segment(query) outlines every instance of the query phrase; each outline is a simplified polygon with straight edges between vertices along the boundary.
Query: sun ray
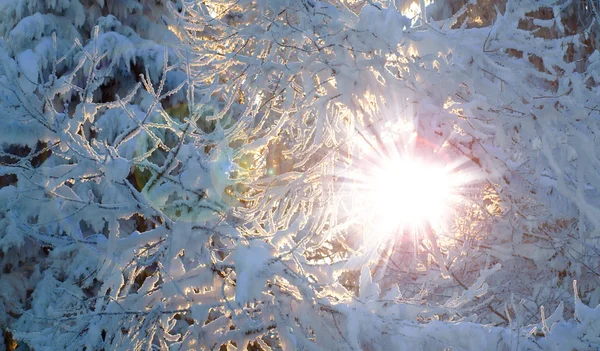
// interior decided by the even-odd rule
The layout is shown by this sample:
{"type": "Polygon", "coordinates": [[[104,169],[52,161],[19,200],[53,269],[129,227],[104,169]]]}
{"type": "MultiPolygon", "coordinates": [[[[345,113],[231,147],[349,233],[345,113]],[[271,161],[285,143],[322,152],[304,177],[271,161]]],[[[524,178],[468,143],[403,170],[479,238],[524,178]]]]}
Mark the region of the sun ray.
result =
{"type": "Polygon", "coordinates": [[[466,184],[474,182],[481,177],[473,169],[473,163],[466,158],[452,152],[445,140],[429,140],[417,134],[415,124],[400,118],[395,119],[390,118],[356,128],[352,141],[344,152],[352,154],[351,162],[344,161],[336,171],[336,201],[332,201],[332,206],[338,206],[339,220],[339,227],[350,228],[363,238],[364,248],[368,248],[371,253],[399,237],[411,238],[416,252],[419,239],[433,233],[445,235],[454,209],[464,201],[463,191],[466,184]]]}

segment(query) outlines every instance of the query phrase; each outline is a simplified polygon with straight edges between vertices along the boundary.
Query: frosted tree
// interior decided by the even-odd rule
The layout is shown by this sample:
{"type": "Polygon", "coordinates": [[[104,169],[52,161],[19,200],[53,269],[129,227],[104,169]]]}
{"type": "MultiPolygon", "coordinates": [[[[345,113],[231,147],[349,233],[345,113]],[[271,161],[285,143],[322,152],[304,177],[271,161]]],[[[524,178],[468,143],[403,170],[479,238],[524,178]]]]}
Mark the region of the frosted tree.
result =
{"type": "MultiPolygon", "coordinates": [[[[597,112],[592,103],[597,95],[596,54],[576,63],[567,54],[581,43],[582,37],[562,31],[564,10],[559,5],[521,1],[506,3],[489,24],[462,23],[468,7],[412,18],[402,15],[407,6],[386,2],[240,0],[168,4],[169,16],[159,16],[162,8],[134,2],[104,7],[115,16],[100,17],[80,25],[81,37],[57,33],[47,64],[33,71],[37,51],[11,48],[10,36],[2,48],[2,107],[4,128],[12,139],[2,155],[2,263],[15,271],[2,276],[2,299],[7,324],[17,339],[36,348],[117,349],[389,350],[401,346],[410,349],[586,349],[597,345],[598,327],[597,288],[591,278],[597,266],[597,112]],[[419,179],[409,176],[416,169],[396,162],[399,155],[442,167],[452,180],[450,191],[433,175],[428,188],[419,188],[411,203],[402,202],[419,179]],[[525,21],[562,33],[550,39],[519,27],[525,21]],[[432,219],[438,194],[446,191],[449,202],[439,223],[432,219]],[[158,21],[167,47],[149,43],[151,20],[158,21]],[[152,14],[147,25],[133,26],[134,10],[152,14]],[[423,226],[414,226],[406,215],[422,216],[415,209],[429,209],[423,226]],[[551,7],[552,19],[537,19],[535,12],[551,7]],[[378,175],[392,165],[392,180],[378,175]],[[16,288],[25,279],[31,295],[16,288]],[[23,257],[34,257],[33,265],[25,265],[23,257]],[[163,30],[167,23],[177,39],[163,30]]],[[[55,11],[70,19],[69,6],[55,11]]]]}
{"type": "MultiPolygon", "coordinates": [[[[384,286],[399,281],[402,294],[446,307],[446,311],[430,312],[457,321],[477,311],[477,321],[522,326],[538,320],[541,306],[553,309],[561,302],[569,304],[567,315],[573,313],[572,278],[590,282],[597,271],[595,241],[582,238],[594,228],[596,189],[585,177],[594,178],[595,170],[583,171],[581,180],[569,175],[570,186],[559,186],[561,175],[576,166],[574,155],[556,160],[570,144],[565,127],[557,128],[554,123],[580,123],[563,117],[563,101],[594,101],[596,85],[592,79],[595,57],[584,55],[585,63],[574,64],[571,53],[586,39],[565,29],[571,18],[570,9],[550,4],[506,3],[484,30],[481,18],[469,22],[463,15],[472,9],[464,7],[441,21],[409,29],[411,21],[399,15],[392,6],[366,4],[362,7],[306,2],[298,4],[227,5],[219,3],[191,10],[190,37],[200,57],[195,67],[199,72],[216,72],[216,76],[202,76],[201,85],[208,87],[217,79],[232,86],[209,91],[225,106],[234,98],[233,108],[245,107],[241,116],[251,116],[255,130],[239,138],[251,141],[250,147],[267,143],[253,158],[268,177],[240,179],[247,184],[240,189],[249,224],[260,238],[279,226],[292,242],[285,243],[283,234],[269,234],[295,252],[304,246],[311,271],[326,267],[333,281],[359,293],[359,276],[367,258],[348,258],[368,246],[360,237],[372,235],[349,223],[335,204],[340,185],[333,180],[346,169],[348,153],[358,159],[349,169],[364,168],[356,149],[366,142],[375,153],[388,128],[412,122],[419,137],[445,155],[436,157],[460,164],[456,172],[473,173],[478,178],[464,184],[461,195],[469,199],[456,209],[456,222],[440,237],[401,238],[397,252],[390,255],[384,286]],[[487,288],[472,294],[472,284],[483,287],[479,274],[497,263],[504,266],[488,279],[487,288]],[[580,84],[576,97],[557,94],[559,84],[580,84]],[[405,260],[406,264],[394,275],[389,267],[405,260]],[[579,199],[568,190],[577,188],[583,195],[579,199]],[[538,284],[530,283],[541,275],[545,279],[538,284]],[[450,298],[455,294],[477,298],[450,298]],[[412,257],[416,250],[420,253],[417,262],[412,257]],[[299,193],[302,200],[289,200],[299,193]]],[[[594,118],[585,120],[586,132],[578,137],[584,154],[593,143],[594,118]]],[[[597,305],[596,284],[581,287],[591,306],[597,305]]],[[[409,143],[410,136],[396,132],[396,144],[409,143]]],[[[424,153],[417,140],[414,153],[424,153]]]]}
{"type": "MultiPolygon", "coordinates": [[[[497,204],[498,217],[511,238],[498,236],[493,243],[504,242],[500,246],[488,245],[489,236],[481,242],[483,250],[509,268],[498,274],[498,286],[495,290],[496,297],[505,301],[514,301],[519,323],[529,323],[536,319],[541,306],[556,306],[573,292],[570,283],[574,278],[584,282],[583,291],[590,304],[594,306],[600,302],[597,297],[597,283],[586,284],[596,279],[598,266],[594,257],[597,247],[592,234],[596,230],[595,217],[597,192],[597,186],[588,180],[597,171],[580,169],[578,160],[594,148],[595,120],[573,117],[572,112],[592,117],[594,112],[590,109],[597,87],[593,71],[596,64],[592,48],[597,47],[598,22],[593,15],[594,2],[581,2],[585,7],[574,4],[545,4],[525,5],[508,2],[495,9],[490,6],[468,6],[458,15],[464,27],[486,26],[489,34],[483,41],[485,56],[496,56],[499,52],[509,58],[498,61],[501,66],[480,69],[488,79],[499,84],[500,92],[484,94],[504,99],[485,119],[507,127],[495,129],[486,150],[504,150],[501,159],[506,164],[505,179],[495,182],[499,187],[492,192],[501,196],[494,200],[495,195],[487,195],[488,208],[493,203],[497,204]],[[519,79],[508,73],[498,74],[508,68],[522,75],[519,79]],[[569,136],[575,128],[582,132],[575,141],[569,136]],[[520,90],[524,83],[521,77],[525,77],[530,90],[526,93],[520,90]],[[566,175],[579,169],[580,178],[566,175]],[[564,101],[578,101],[577,105],[570,105],[564,101]],[[579,196],[573,196],[573,190],[579,188],[579,196]],[[573,148],[580,150],[573,153],[564,150],[573,148]],[[571,154],[563,158],[557,156],[566,152],[571,154]],[[471,19],[465,18],[468,13],[475,13],[471,19]],[[524,35],[521,41],[513,39],[519,35],[524,35]],[[523,284],[532,280],[540,283],[523,284]],[[506,99],[506,93],[515,95],[506,99]]],[[[570,303],[566,314],[574,312],[570,303]]],[[[462,93],[458,99],[465,99],[462,93]]]]}
{"type": "MultiPolygon", "coordinates": [[[[574,201],[569,192],[551,183],[539,186],[542,169],[554,172],[572,167],[565,158],[557,168],[551,152],[538,157],[542,138],[559,139],[563,131],[552,128],[525,130],[530,147],[523,146],[519,135],[512,141],[507,135],[522,133],[522,123],[509,105],[522,102],[524,111],[533,111],[532,102],[554,88],[540,78],[539,53],[555,50],[556,66],[574,68],[568,60],[561,61],[570,45],[555,45],[519,28],[520,21],[531,20],[540,25],[532,14],[548,5],[521,3],[508,8],[489,31],[454,29],[465,9],[445,21],[415,28],[391,6],[371,4],[349,10],[344,4],[251,2],[231,4],[218,3],[186,8],[189,17],[183,17],[188,34],[183,33],[198,57],[189,67],[200,87],[225,120],[222,125],[234,145],[247,144],[238,150],[239,163],[244,168],[235,173],[237,196],[244,206],[235,210],[246,219],[243,236],[250,241],[269,242],[278,250],[289,250],[287,269],[297,269],[319,286],[336,286],[345,293],[325,295],[330,303],[343,301],[353,294],[383,297],[372,287],[368,261],[376,271],[382,254],[368,244],[370,235],[360,223],[349,223],[340,203],[347,200],[338,181],[350,167],[350,173],[366,164],[359,158],[361,146],[385,143],[385,131],[411,121],[418,136],[465,169],[474,168],[478,178],[464,185],[463,196],[471,199],[457,208],[457,222],[445,234],[444,242],[424,232],[405,244],[418,258],[407,263],[404,277],[396,275],[380,281],[381,287],[394,291],[394,282],[414,276],[421,288],[416,290],[405,284],[399,289],[408,300],[391,300],[411,304],[414,318],[441,317],[459,321],[478,312],[476,320],[519,327],[534,321],[542,304],[557,306],[561,295],[572,292],[565,267],[575,267],[570,278],[583,278],[594,273],[594,255],[564,254],[582,244],[581,239],[569,240],[569,208],[593,211],[581,218],[580,232],[593,230],[594,208],[581,201],[574,201]],[[535,285],[531,291],[521,290],[527,277],[518,286],[504,282],[524,263],[530,265],[525,274],[535,274],[541,269],[552,283],[535,285]],[[532,50],[531,40],[540,46],[524,68],[517,51],[532,50]],[[481,45],[463,42],[466,33],[481,45]],[[535,234],[550,229],[557,233],[546,233],[544,240],[535,234]],[[439,86],[440,75],[451,83],[439,86]],[[520,101],[525,89],[532,97],[520,101]],[[508,299],[515,291],[521,300],[508,299]],[[505,66],[523,74],[514,76],[505,66]],[[488,47],[495,42],[503,50],[488,47]],[[496,281],[485,283],[494,273],[496,281]],[[240,130],[240,122],[251,127],[240,130]],[[413,305],[428,304],[424,310],[413,305]]],[[[373,344],[369,336],[357,341],[343,333],[357,334],[353,328],[341,329],[342,340],[357,348],[373,344]]],[[[248,297],[246,279],[236,270],[236,301],[248,297]]],[[[325,325],[350,324],[354,316],[341,314],[325,325]]],[[[396,144],[409,143],[412,133],[396,132],[396,144]]],[[[585,76],[587,97],[577,97],[586,102],[594,96],[594,87],[585,76]]],[[[388,267],[403,258],[400,250],[391,254],[388,267]]],[[[556,7],[553,23],[560,30],[562,12],[556,7]]],[[[385,346],[380,329],[372,339],[385,346]]],[[[583,288],[588,298],[594,295],[595,286],[583,288]]],[[[319,325],[303,336],[311,340],[319,325]]],[[[328,319],[319,313],[308,321],[328,319]]],[[[588,188],[587,196],[593,199],[595,187],[588,188]]],[[[327,336],[314,336],[323,345],[327,336]]],[[[574,38],[563,34],[565,44],[574,38]]],[[[413,153],[427,153],[421,146],[413,153]]],[[[595,64],[591,56],[586,69],[595,64]]],[[[357,208],[350,208],[350,215],[356,215],[357,208]]],[[[369,335],[363,329],[358,335],[369,335]]]]}
{"type": "MultiPolygon", "coordinates": [[[[35,306],[40,317],[47,317],[43,311],[52,306],[63,293],[54,296],[56,284],[63,283],[67,290],[75,286],[89,290],[88,295],[98,292],[94,282],[98,256],[70,245],[73,240],[59,237],[74,235],[80,240],[93,234],[107,233],[106,221],[90,202],[110,195],[92,184],[105,174],[93,160],[103,160],[101,164],[111,164],[107,151],[93,152],[90,142],[98,142],[97,136],[115,133],[133,123],[126,113],[108,112],[118,95],[128,96],[126,102],[138,113],[146,113],[151,103],[148,95],[135,94],[142,73],[155,84],[159,83],[164,68],[165,44],[177,41],[176,35],[169,31],[164,17],[169,14],[164,2],[144,1],[105,2],[101,1],[8,1],[0,4],[1,61],[0,66],[0,124],[2,131],[0,142],[0,190],[2,194],[0,242],[0,265],[2,272],[0,295],[0,326],[13,330],[14,322],[35,306]],[[70,141],[78,145],[76,152],[69,146],[70,141]],[[100,123],[100,117],[106,110],[108,116],[100,123]],[[81,199],[76,193],[87,194],[81,199]]],[[[128,215],[121,212],[108,216],[111,221],[120,220],[122,226],[128,229],[145,226],[145,220],[130,211],[128,215]]],[[[122,168],[115,174],[129,176],[137,187],[142,171],[120,158],[115,164],[122,168]]],[[[172,90],[184,81],[184,73],[171,69],[163,83],[164,90],[172,90]]],[[[142,137],[129,144],[128,157],[145,152],[142,137]]],[[[171,95],[162,105],[169,110],[185,99],[182,93],[171,95]]]]}

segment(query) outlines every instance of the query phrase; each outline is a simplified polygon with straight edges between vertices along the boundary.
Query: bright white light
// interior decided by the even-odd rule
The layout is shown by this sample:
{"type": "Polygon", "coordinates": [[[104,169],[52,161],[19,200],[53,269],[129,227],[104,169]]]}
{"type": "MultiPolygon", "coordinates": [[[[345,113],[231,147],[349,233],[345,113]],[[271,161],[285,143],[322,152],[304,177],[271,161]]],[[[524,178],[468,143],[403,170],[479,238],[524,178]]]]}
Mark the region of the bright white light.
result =
{"type": "MultiPolygon", "coordinates": [[[[435,234],[440,238],[450,235],[456,210],[461,208],[469,200],[465,197],[466,185],[476,180],[479,174],[476,169],[469,166],[470,159],[462,157],[443,147],[443,140],[430,140],[424,136],[419,136],[413,123],[400,117],[394,119],[390,117],[363,129],[358,129],[352,144],[342,156],[339,170],[334,171],[335,191],[330,205],[334,207],[340,222],[333,228],[340,231],[348,229],[360,235],[367,248],[387,247],[389,240],[409,235],[413,237],[416,246],[417,238],[424,234],[428,235],[435,234]],[[346,152],[350,157],[344,159],[346,152]]],[[[390,116],[402,115],[394,113],[390,116]]]]}
{"type": "Polygon", "coordinates": [[[404,159],[392,161],[374,171],[367,181],[365,192],[366,207],[371,214],[370,220],[378,232],[387,235],[392,231],[406,229],[416,230],[417,228],[430,225],[434,227],[441,223],[442,219],[446,216],[453,187],[450,176],[443,167],[425,163],[417,160],[404,159]]]}

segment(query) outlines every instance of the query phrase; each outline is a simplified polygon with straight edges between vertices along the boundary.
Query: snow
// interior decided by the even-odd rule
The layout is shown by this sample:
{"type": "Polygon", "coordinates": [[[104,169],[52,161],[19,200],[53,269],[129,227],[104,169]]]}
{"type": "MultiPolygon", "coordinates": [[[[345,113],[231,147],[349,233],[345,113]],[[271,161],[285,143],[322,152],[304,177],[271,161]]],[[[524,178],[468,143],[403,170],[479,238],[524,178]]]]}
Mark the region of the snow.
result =
{"type": "Polygon", "coordinates": [[[426,2],[251,0],[204,1],[130,0],[118,1],[0,1],[0,272],[0,322],[20,343],[35,349],[243,349],[259,345],[266,350],[390,350],[394,349],[527,350],[599,349],[600,341],[600,291],[597,278],[600,216],[600,115],[597,107],[600,55],[593,49],[600,30],[597,22],[574,28],[571,22],[587,20],[576,6],[529,0],[517,0],[496,11],[484,3],[470,3],[466,9],[456,0],[426,2]],[[404,217],[397,200],[416,185],[410,176],[399,193],[381,191],[377,199],[363,200],[370,173],[395,154],[433,162],[463,178],[450,210],[437,228],[394,225],[393,235],[381,237],[362,211],[384,206],[383,217],[404,217]],[[408,19],[402,12],[418,7],[429,17],[408,19]]]}
{"type": "Polygon", "coordinates": [[[186,168],[180,176],[181,181],[183,186],[187,188],[194,189],[205,189],[211,184],[210,179],[210,175],[206,168],[201,165],[198,160],[194,160],[187,163],[186,168]]]}
{"type": "Polygon", "coordinates": [[[266,273],[267,265],[271,257],[269,245],[259,240],[255,240],[246,245],[240,245],[233,254],[235,259],[237,281],[236,286],[236,292],[235,301],[240,304],[244,304],[253,300],[260,300],[263,288],[267,280],[266,273]]]}
{"type": "Polygon", "coordinates": [[[128,160],[124,158],[120,157],[116,157],[116,158],[108,160],[103,167],[103,170],[107,181],[121,182],[129,175],[130,169],[130,165],[128,160]]]}
{"type": "Polygon", "coordinates": [[[366,301],[380,298],[379,297],[379,293],[380,293],[378,285],[372,281],[371,273],[369,268],[370,267],[366,266],[362,268],[361,273],[360,279],[359,294],[360,298],[366,301]]]}
{"type": "Polygon", "coordinates": [[[19,69],[22,74],[17,81],[19,82],[19,86],[22,88],[25,93],[32,93],[36,89],[38,81],[39,69],[38,61],[35,53],[31,50],[26,50],[18,55],[17,60],[19,69]]]}

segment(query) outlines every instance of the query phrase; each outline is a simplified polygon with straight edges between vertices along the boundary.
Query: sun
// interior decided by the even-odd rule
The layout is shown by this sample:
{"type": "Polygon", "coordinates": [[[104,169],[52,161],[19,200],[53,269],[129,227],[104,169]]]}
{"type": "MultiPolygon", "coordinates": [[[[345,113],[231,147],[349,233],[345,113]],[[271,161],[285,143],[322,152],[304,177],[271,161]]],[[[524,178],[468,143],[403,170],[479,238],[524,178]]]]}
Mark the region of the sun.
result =
{"type": "Polygon", "coordinates": [[[432,230],[441,235],[451,221],[454,209],[462,202],[461,189],[465,175],[455,169],[451,163],[438,162],[434,159],[408,155],[392,157],[382,157],[378,155],[361,164],[345,175],[343,188],[338,193],[342,195],[337,203],[341,206],[340,217],[344,224],[352,226],[361,233],[365,241],[376,246],[402,235],[409,234],[415,237],[432,230]]]}
{"type": "Polygon", "coordinates": [[[446,141],[436,134],[418,130],[415,124],[400,117],[394,119],[390,117],[361,129],[357,127],[356,132],[351,134],[350,142],[340,155],[333,170],[331,198],[328,204],[334,210],[336,221],[332,233],[349,231],[369,248],[384,247],[392,240],[412,237],[416,246],[417,238],[433,236],[437,238],[451,237],[456,214],[469,202],[470,185],[478,180],[480,172],[472,166],[469,159],[454,151],[446,141]]]}
{"type": "Polygon", "coordinates": [[[436,227],[441,223],[448,213],[453,187],[451,175],[444,167],[413,158],[386,160],[385,164],[372,170],[366,180],[363,197],[370,208],[370,220],[375,226],[376,230],[386,233],[395,229],[409,229],[414,230],[426,226],[436,227]]]}
{"type": "Polygon", "coordinates": [[[408,234],[415,238],[433,231],[438,235],[447,235],[446,231],[450,228],[455,211],[465,199],[462,193],[466,182],[470,182],[472,177],[469,170],[464,167],[465,161],[451,155],[444,150],[423,141],[418,141],[414,135],[404,136],[400,134],[401,138],[387,143],[384,133],[380,138],[381,144],[369,143],[365,153],[358,157],[344,169],[342,184],[337,193],[341,195],[338,203],[341,208],[342,222],[355,228],[367,242],[376,245],[383,244],[391,239],[408,234]]]}

